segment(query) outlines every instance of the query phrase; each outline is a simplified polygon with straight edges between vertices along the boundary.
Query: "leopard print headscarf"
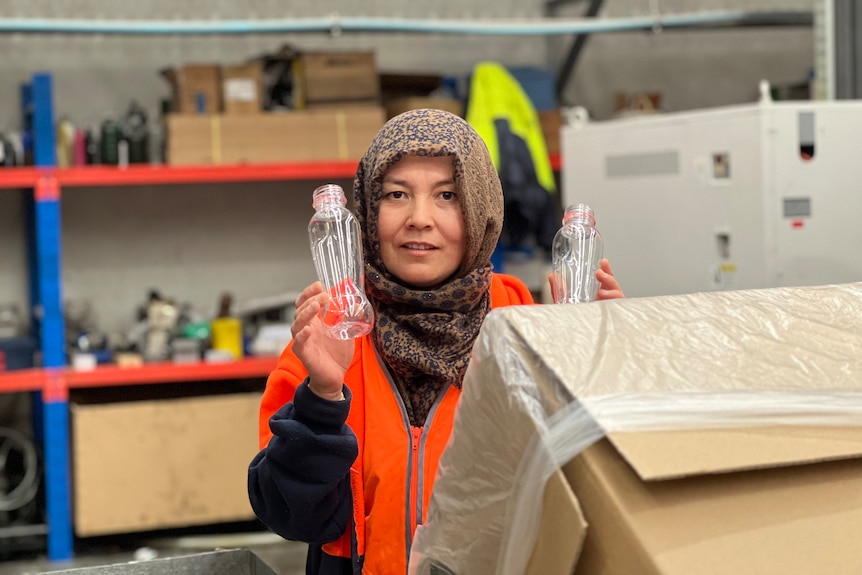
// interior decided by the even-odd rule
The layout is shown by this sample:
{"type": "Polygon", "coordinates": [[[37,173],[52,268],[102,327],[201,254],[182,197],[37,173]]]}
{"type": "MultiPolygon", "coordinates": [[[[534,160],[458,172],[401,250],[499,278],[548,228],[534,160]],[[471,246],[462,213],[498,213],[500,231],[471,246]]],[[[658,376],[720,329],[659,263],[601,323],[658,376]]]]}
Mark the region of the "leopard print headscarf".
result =
{"type": "Polygon", "coordinates": [[[459,117],[444,111],[428,109],[409,111],[389,120],[375,138],[359,165],[354,183],[355,213],[363,229],[363,250],[365,261],[365,286],[377,316],[372,336],[378,351],[389,368],[402,396],[412,424],[421,426],[439,393],[447,383],[460,386],[479,329],[490,308],[491,257],[502,229],[503,199],[501,184],[485,144],[472,127],[459,117]],[[465,225],[465,257],[456,273],[441,285],[427,289],[418,289],[405,284],[387,270],[382,260],[377,226],[384,174],[405,155],[453,157],[455,181],[465,225]]]}

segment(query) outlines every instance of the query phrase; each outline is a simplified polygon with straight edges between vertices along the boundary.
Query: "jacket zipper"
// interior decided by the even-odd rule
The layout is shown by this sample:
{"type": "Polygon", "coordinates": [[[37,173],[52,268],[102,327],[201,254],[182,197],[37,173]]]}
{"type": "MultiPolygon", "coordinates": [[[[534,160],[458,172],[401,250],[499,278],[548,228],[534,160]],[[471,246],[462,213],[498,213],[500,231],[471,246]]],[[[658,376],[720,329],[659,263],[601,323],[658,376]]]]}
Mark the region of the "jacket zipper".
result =
{"type": "Polygon", "coordinates": [[[410,450],[406,474],[408,491],[406,517],[407,523],[405,531],[406,557],[405,564],[409,563],[410,551],[412,544],[412,538],[418,523],[423,520],[424,481],[422,479],[422,470],[424,466],[424,442],[436,411],[443,398],[448,392],[450,384],[445,385],[436,399],[427,416],[424,427],[415,427],[410,424],[405,405],[395,384],[389,369],[375,349],[378,361],[382,367],[401,412],[403,425],[410,437],[410,450]]]}
{"type": "Polygon", "coordinates": [[[415,529],[424,522],[425,481],[424,477],[425,461],[425,444],[437,409],[449,390],[449,384],[447,384],[440,393],[431,408],[427,416],[424,427],[412,427],[413,446],[415,457],[411,466],[415,471],[415,481],[412,485],[411,493],[416,494],[412,498],[415,503],[413,507],[415,520],[411,525],[412,529],[411,534],[415,534],[415,529]]]}
{"type": "Polygon", "coordinates": [[[422,520],[421,514],[421,503],[418,499],[420,495],[419,482],[419,476],[422,471],[419,464],[419,458],[423,428],[412,426],[410,427],[412,438],[411,475],[409,479],[410,483],[409,491],[410,495],[408,506],[410,510],[410,517],[409,515],[411,538],[414,533],[417,526],[422,520]]]}

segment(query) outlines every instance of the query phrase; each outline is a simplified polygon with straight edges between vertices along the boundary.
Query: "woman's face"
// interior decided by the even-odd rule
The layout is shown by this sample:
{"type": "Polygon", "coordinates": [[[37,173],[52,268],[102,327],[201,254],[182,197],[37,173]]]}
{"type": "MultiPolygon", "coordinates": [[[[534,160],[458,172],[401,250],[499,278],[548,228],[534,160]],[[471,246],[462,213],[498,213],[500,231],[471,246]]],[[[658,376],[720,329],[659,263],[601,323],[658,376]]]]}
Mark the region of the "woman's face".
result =
{"type": "Polygon", "coordinates": [[[441,284],[459,268],[466,251],[465,227],[459,198],[455,187],[453,161],[451,157],[405,156],[389,169],[383,178],[382,197],[378,218],[378,233],[382,260],[389,272],[405,282],[419,288],[430,288],[441,284]]]}

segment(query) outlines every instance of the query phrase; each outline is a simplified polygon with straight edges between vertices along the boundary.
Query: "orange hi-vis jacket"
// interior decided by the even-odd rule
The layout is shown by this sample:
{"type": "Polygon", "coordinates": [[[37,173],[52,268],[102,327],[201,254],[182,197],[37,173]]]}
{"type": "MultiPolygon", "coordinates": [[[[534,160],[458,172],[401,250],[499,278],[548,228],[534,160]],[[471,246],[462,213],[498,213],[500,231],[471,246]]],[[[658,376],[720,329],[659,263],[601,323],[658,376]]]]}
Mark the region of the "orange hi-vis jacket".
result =
{"type": "MultiPolygon", "coordinates": [[[[422,427],[410,426],[402,399],[377,354],[370,336],[357,339],[354,357],[345,377],[345,384],[352,396],[346,423],[356,436],[359,452],[349,471],[350,491],[352,495],[352,519],[340,539],[323,545],[323,553],[337,557],[352,558],[354,566],[362,565],[362,573],[381,574],[406,573],[412,538],[416,528],[424,519],[440,457],[450,436],[460,388],[447,386],[435,403],[422,427]]],[[[269,423],[273,414],[293,399],[296,388],[308,377],[304,367],[288,347],[279,360],[278,368],[269,377],[260,410],[260,447],[265,448],[273,436],[269,423]]],[[[533,303],[531,294],[520,280],[504,274],[493,274],[491,286],[491,308],[533,303]]]]}

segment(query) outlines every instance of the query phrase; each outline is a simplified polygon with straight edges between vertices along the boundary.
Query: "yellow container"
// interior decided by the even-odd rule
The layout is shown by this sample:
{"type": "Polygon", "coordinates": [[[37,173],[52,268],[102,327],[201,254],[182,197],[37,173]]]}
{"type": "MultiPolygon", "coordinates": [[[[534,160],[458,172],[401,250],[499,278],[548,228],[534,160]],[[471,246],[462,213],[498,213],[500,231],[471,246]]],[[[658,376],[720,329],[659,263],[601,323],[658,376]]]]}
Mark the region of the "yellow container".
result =
{"type": "Polygon", "coordinates": [[[244,354],[243,349],[242,324],[240,318],[226,317],[220,317],[213,320],[211,324],[212,332],[212,348],[228,352],[236,359],[242,358],[244,354]]]}

